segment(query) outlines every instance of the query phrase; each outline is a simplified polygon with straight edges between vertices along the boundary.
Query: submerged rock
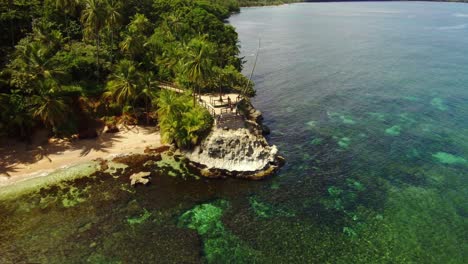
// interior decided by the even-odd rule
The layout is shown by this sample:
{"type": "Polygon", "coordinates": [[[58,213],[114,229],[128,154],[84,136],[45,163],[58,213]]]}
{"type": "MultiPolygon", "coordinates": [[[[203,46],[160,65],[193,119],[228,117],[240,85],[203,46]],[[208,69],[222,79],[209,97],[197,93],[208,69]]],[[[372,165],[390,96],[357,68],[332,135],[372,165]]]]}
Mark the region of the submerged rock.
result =
{"type": "Polygon", "coordinates": [[[229,208],[229,201],[221,200],[211,202],[198,205],[179,216],[178,223],[178,227],[185,227],[196,231],[203,241],[203,253],[206,263],[257,263],[256,259],[262,254],[249,246],[249,245],[234,234],[224,225],[222,218],[225,210],[229,208]]]}
{"type": "Polygon", "coordinates": [[[432,156],[440,162],[440,163],[452,165],[453,164],[463,164],[467,163],[467,160],[462,157],[453,155],[453,154],[448,153],[444,152],[438,152],[432,155],[432,156]]]}
{"type": "Polygon", "coordinates": [[[133,217],[130,217],[126,219],[127,223],[131,225],[135,225],[144,223],[147,220],[152,216],[152,213],[150,212],[145,208],[143,208],[144,212],[141,215],[133,217]]]}
{"type": "Polygon", "coordinates": [[[144,185],[146,185],[151,181],[147,178],[149,177],[151,173],[149,172],[138,172],[140,173],[135,173],[130,176],[131,184],[131,186],[135,186],[136,184],[140,183],[144,185]]]}
{"type": "Polygon", "coordinates": [[[436,97],[431,100],[431,105],[441,111],[446,111],[448,108],[445,104],[443,99],[439,98],[436,97]]]}
{"type": "Polygon", "coordinates": [[[399,136],[401,132],[401,127],[399,125],[395,125],[385,130],[385,133],[391,136],[399,136]]]}

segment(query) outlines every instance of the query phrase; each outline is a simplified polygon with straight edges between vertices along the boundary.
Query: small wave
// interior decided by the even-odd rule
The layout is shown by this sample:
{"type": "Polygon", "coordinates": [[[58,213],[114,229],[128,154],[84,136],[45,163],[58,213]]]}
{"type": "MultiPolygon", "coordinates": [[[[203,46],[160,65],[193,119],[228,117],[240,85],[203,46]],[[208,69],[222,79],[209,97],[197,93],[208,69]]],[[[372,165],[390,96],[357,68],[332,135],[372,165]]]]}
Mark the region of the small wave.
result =
{"type": "Polygon", "coordinates": [[[462,24],[458,25],[450,26],[437,27],[436,29],[441,30],[458,30],[467,28],[468,24],[462,24]]]}
{"type": "Polygon", "coordinates": [[[454,14],[453,15],[453,16],[458,17],[468,17],[468,14],[462,13],[456,13],[454,14]]]}

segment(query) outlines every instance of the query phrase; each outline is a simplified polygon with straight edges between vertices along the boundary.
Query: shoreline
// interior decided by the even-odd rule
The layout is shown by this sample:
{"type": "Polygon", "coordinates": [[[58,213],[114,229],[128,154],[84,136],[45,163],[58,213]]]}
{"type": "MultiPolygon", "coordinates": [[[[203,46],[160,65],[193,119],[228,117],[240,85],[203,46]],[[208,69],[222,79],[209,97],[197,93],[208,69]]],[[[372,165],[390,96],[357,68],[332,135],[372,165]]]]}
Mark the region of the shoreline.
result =
{"type": "Polygon", "coordinates": [[[467,0],[455,0],[451,1],[447,0],[395,0],[329,0],[331,1],[323,0],[303,0],[301,1],[295,1],[279,3],[275,4],[273,3],[269,4],[253,5],[239,6],[239,8],[250,8],[267,7],[271,7],[288,5],[306,3],[306,4],[311,3],[341,3],[366,2],[370,2],[368,3],[377,2],[421,2],[426,3],[424,2],[433,3],[439,3],[468,4],[467,0]]]}
{"type": "Polygon", "coordinates": [[[148,147],[153,148],[161,146],[160,137],[160,133],[153,127],[145,127],[137,126],[131,129],[123,129],[116,133],[104,133],[94,139],[86,139],[73,141],[55,140],[50,140],[44,139],[44,135],[37,137],[31,145],[16,141],[0,145],[0,155],[3,159],[0,163],[0,188],[7,187],[19,183],[34,179],[46,177],[58,171],[81,165],[87,164],[100,159],[108,160],[117,156],[133,154],[142,154],[148,147]]]}

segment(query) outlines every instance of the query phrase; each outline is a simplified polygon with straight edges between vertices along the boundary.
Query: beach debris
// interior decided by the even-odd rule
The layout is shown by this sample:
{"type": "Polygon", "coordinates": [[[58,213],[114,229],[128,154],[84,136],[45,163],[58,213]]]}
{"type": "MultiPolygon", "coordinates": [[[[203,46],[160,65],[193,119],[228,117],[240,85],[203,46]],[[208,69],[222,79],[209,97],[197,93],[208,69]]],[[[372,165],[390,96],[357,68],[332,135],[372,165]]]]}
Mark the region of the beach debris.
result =
{"type": "Polygon", "coordinates": [[[103,130],[103,133],[115,133],[119,132],[119,128],[114,124],[109,124],[105,126],[103,130]]]}
{"type": "Polygon", "coordinates": [[[149,172],[138,172],[140,173],[135,173],[130,176],[131,184],[131,186],[135,186],[136,184],[140,183],[144,185],[147,185],[150,181],[151,180],[147,178],[149,177],[151,173],[149,172]]]}

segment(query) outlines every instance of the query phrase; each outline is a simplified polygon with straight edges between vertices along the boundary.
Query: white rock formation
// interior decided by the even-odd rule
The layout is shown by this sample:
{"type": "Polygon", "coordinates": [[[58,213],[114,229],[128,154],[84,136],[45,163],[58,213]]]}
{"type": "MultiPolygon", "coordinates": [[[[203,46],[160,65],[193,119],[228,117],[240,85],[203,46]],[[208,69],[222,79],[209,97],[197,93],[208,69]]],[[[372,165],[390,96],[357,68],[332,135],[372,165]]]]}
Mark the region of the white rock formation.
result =
{"type": "Polygon", "coordinates": [[[266,168],[270,162],[274,162],[278,152],[277,147],[269,145],[263,136],[254,135],[247,129],[227,130],[215,128],[201,143],[190,152],[185,153],[186,157],[192,161],[206,166],[210,169],[217,169],[241,172],[247,172],[258,171],[266,168]]]}

